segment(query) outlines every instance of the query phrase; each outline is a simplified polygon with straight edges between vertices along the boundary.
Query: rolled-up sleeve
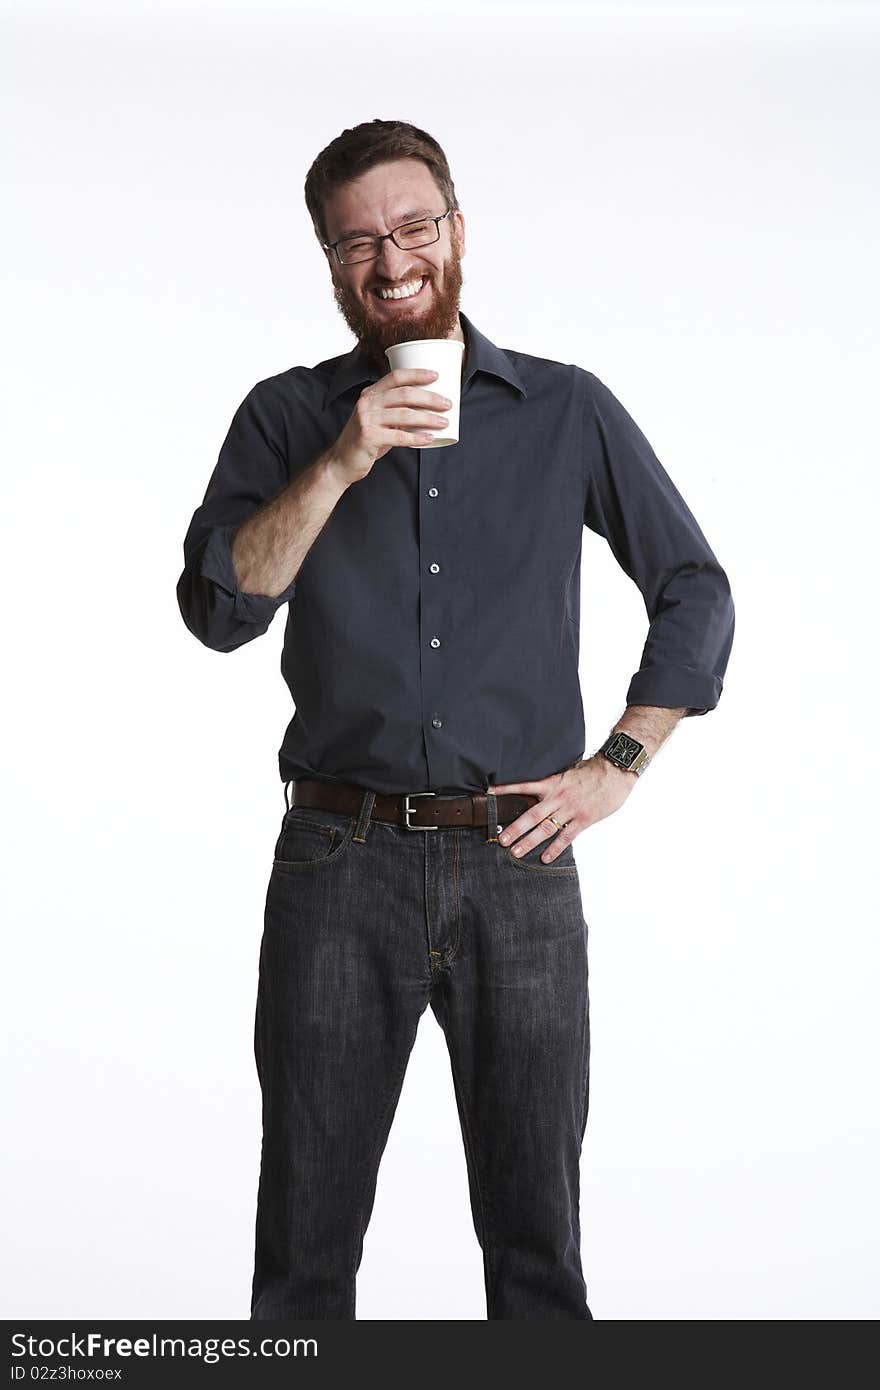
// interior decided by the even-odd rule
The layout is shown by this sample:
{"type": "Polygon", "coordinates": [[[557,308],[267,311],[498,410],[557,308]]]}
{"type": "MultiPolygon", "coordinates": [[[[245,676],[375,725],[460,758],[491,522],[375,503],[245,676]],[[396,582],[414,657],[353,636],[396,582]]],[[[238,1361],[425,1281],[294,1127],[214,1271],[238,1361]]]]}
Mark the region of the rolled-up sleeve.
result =
{"type": "Polygon", "coordinates": [[[632,676],[625,703],[686,709],[687,715],[703,714],[715,708],[719,700],[734,637],[735,611],[728,579],[695,519],[638,426],[606,386],[591,373],[585,373],[584,431],[587,472],[584,524],[606,539],[618,563],[637,585],[643,597],[650,624],[639,670],[632,676]]]}
{"type": "Polygon", "coordinates": [[[183,544],[184,567],[177,584],[177,600],[186,627],[207,646],[217,651],[231,651],[267,631],[277,609],[295,598],[296,579],[278,596],[248,593],[239,588],[230,550],[237,528],[266,502],[276,496],[290,481],[283,425],[279,411],[273,410],[270,394],[261,382],[254,386],[236,410],[203,499],[193,515],[183,544]]]}

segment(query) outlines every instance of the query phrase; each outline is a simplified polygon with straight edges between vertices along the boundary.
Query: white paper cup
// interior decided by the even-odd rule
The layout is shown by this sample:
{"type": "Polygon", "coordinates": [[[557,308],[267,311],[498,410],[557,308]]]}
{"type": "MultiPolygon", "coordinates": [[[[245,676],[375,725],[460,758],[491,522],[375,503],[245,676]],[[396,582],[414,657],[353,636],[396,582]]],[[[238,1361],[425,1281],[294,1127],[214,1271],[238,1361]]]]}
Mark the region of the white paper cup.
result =
{"type": "Polygon", "coordinates": [[[440,447],[457,443],[459,438],[459,426],[462,364],[465,344],[457,339],[423,339],[392,345],[384,351],[392,370],[400,368],[425,368],[439,372],[436,380],[425,383],[425,389],[444,396],[453,402],[449,409],[438,408],[437,413],[444,415],[449,422],[447,428],[432,430],[433,439],[419,447],[426,448],[440,447]]]}

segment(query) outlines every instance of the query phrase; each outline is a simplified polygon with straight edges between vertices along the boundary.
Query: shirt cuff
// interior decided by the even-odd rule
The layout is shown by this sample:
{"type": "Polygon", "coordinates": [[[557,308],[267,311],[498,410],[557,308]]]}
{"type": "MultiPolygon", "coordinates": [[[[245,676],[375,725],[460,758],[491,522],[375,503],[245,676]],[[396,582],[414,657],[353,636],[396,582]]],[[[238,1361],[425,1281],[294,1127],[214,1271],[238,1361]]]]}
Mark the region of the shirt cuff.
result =
{"type": "Polygon", "coordinates": [[[705,714],[716,707],[723,687],[722,679],[703,670],[685,666],[654,667],[639,671],[633,677],[626,696],[626,705],[641,705],[668,708],[685,708],[687,716],[705,714]]]}
{"type": "Polygon", "coordinates": [[[233,598],[233,613],[241,622],[268,623],[278,608],[294,598],[296,587],[296,577],[279,596],[247,593],[238,587],[231,555],[232,539],[241,522],[214,527],[210,534],[202,556],[200,571],[202,577],[218,585],[233,598]]]}

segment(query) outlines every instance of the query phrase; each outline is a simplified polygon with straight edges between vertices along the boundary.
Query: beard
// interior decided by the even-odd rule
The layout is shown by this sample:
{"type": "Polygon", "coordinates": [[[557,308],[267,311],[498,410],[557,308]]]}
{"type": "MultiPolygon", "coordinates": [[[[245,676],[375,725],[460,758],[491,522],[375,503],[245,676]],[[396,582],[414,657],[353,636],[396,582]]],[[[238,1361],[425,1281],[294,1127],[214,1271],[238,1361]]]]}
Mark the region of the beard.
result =
{"type": "MultiPolygon", "coordinates": [[[[372,310],[365,306],[360,298],[344,284],[334,281],[334,296],[337,306],[364,353],[384,375],[390,369],[384,349],[398,343],[416,340],[449,338],[458,326],[459,304],[463,279],[458,240],[453,236],[451,253],[442,266],[442,280],[438,282],[436,271],[425,271],[427,280],[419,299],[412,308],[402,307],[392,311],[372,310]],[[421,299],[429,289],[427,304],[421,299]]],[[[418,276],[400,276],[400,284],[418,276]]],[[[371,290],[367,290],[368,299],[376,299],[371,290]]]]}

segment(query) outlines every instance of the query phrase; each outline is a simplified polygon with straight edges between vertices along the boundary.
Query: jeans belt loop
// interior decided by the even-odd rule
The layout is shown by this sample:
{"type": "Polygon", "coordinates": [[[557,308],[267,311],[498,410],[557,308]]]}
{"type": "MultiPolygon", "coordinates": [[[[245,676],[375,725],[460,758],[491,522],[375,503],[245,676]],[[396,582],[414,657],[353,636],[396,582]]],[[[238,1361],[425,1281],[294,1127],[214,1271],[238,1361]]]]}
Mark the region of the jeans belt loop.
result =
{"type": "Polygon", "coordinates": [[[354,842],[365,843],[367,834],[371,823],[373,808],[376,797],[376,792],[365,789],[356,826],[353,836],[354,842]]]}
{"type": "Polygon", "coordinates": [[[501,825],[498,821],[497,799],[496,794],[492,791],[487,789],[486,795],[487,809],[487,842],[497,842],[499,833],[501,829],[501,825]]]}

